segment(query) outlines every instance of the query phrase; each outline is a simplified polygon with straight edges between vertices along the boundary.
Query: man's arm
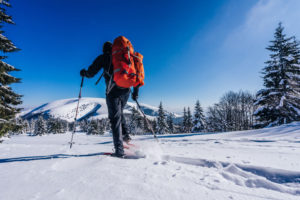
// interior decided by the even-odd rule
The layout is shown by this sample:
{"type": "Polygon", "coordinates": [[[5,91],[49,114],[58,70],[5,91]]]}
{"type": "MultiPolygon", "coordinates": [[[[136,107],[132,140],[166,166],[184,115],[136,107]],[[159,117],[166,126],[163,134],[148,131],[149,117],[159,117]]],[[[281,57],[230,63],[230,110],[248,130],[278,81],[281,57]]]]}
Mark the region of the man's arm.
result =
{"type": "Polygon", "coordinates": [[[88,70],[83,69],[80,73],[82,76],[87,76],[85,77],[91,78],[97,74],[100,70],[102,68],[103,56],[104,55],[101,55],[97,57],[94,61],[88,68],[88,70]]]}
{"type": "Polygon", "coordinates": [[[139,90],[139,86],[135,87],[134,86],[132,94],[132,98],[135,102],[136,100],[137,102],[139,90]]]}

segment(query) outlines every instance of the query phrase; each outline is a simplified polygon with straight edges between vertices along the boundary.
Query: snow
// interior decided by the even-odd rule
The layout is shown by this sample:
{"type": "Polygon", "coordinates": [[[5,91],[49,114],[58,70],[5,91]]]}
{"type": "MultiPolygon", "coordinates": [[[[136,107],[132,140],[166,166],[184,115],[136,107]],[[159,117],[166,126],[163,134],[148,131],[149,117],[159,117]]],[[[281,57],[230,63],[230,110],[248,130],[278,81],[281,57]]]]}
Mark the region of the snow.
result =
{"type": "MultiPolygon", "coordinates": [[[[44,104],[31,110],[27,110],[26,112],[22,112],[21,116],[26,119],[29,119],[38,115],[43,114],[50,115],[53,117],[62,119],[71,122],[74,120],[78,98],[72,98],[70,99],[65,99],[59,100],[44,104]]],[[[108,117],[108,112],[105,98],[96,98],[84,97],[86,98],[81,98],[79,106],[79,111],[77,119],[102,119],[108,117]]],[[[153,119],[157,116],[158,112],[158,108],[145,104],[141,104],[141,106],[146,115],[149,119],[153,119]]],[[[130,114],[133,106],[137,109],[137,104],[130,102],[128,102],[124,110],[124,114],[130,114]]]]}
{"type": "Polygon", "coordinates": [[[139,159],[127,159],[127,160],[104,156],[102,152],[110,152],[113,146],[111,136],[89,136],[79,133],[74,136],[75,144],[70,151],[68,143],[71,133],[32,137],[25,135],[14,136],[10,139],[4,141],[0,146],[0,199],[31,199],[54,200],[58,199],[73,200],[139,199],[147,200],[158,199],[192,199],[203,199],[207,200],[216,199],[260,199],[272,199],[279,200],[284,199],[295,200],[300,198],[300,121],[290,124],[272,128],[216,134],[192,134],[160,135],[158,144],[151,136],[134,136],[133,141],[147,157],[139,159]]]}
{"type": "Polygon", "coordinates": [[[256,115],[263,110],[267,108],[264,106],[260,106],[260,108],[259,106],[253,114],[256,115]]]}
{"type": "Polygon", "coordinates": [[[278,106],[275,108],[278,109],[280,108],[283,107],[284,101],[286,98],[285,96],[282,96],[280,100],[280,102],[278,106]]]}
{"type": "Polygon", "coordinates": [[[295,58],[291,55],[289,55],[283,58],[286,59],[288,61],[293,61],[295,58]]]}

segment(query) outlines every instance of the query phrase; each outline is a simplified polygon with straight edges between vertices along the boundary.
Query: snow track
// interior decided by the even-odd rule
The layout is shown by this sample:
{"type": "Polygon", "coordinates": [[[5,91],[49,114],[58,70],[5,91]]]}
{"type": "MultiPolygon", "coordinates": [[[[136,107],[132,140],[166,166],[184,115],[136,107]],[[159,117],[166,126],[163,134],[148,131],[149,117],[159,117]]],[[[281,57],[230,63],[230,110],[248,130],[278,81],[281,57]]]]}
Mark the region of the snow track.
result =
{"type": "Polygon", "coordinates": [[[0,144],[0,199],[18,200],[23,199],[62,200],[127,199],[170,199],[174,200],[187,199],[206,199],[250,199],[295,200],[300,198],[300,123],[294,123],[289,125],[259,130],[218,134],[190,134],[168,135],[159,136],[159,144],[150,136],[134,136],[133,141],[147,157],[139,159],[120,159],[102,155],[106,152],[112,152],[112,142],[110,136],[88,136],[79,133],[75,135],[75,146],[70,150],[68,144],[70,134],[52,135],[33,137],[22,135],[13,137],[0,144]]]}

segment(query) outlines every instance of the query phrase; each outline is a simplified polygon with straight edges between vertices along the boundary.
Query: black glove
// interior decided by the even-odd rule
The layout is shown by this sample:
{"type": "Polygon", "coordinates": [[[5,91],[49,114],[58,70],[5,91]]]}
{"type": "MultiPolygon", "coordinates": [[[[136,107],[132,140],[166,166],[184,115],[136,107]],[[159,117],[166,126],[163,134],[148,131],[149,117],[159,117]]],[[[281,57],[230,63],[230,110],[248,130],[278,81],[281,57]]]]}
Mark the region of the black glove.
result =
{"type": "Polygon", "coordinates": [[[138,97],[139,89],[139,87],[135,87],[132,93],[132,99],[135,101],[137,101],[138,97]]]}
{"type": "Polygon", "coordinates": [[[85,77],[87,73],[88,72],[84,69],[83,68],[80,72],[80,75],[83,77],[85,77]]]}

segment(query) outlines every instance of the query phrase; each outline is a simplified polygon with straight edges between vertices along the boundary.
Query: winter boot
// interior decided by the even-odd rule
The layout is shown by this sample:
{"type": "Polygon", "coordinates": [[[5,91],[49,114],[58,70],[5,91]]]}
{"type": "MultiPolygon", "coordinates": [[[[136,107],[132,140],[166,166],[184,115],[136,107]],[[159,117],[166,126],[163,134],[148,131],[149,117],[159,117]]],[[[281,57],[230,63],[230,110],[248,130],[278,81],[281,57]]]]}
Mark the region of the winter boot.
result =
{"type": "Polygon", "coordinates": [[[129,134],[125,135],[123,137],[123,142],[128,143],[132,140],[130,136],[129,135],[129,134]]]}

